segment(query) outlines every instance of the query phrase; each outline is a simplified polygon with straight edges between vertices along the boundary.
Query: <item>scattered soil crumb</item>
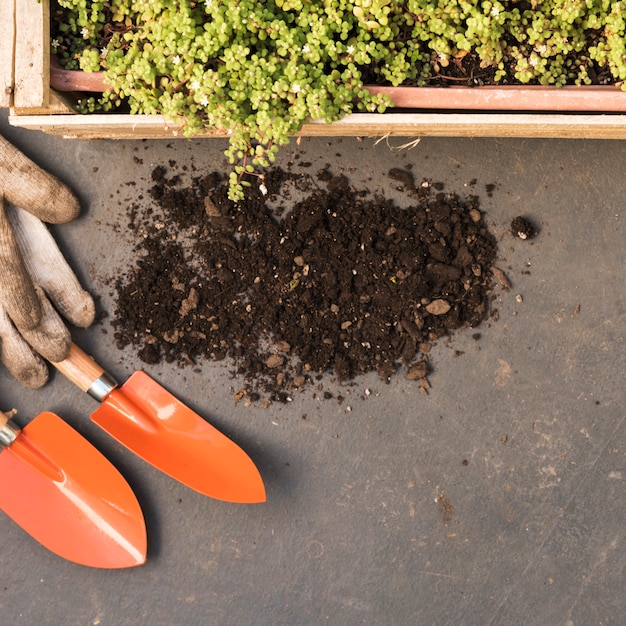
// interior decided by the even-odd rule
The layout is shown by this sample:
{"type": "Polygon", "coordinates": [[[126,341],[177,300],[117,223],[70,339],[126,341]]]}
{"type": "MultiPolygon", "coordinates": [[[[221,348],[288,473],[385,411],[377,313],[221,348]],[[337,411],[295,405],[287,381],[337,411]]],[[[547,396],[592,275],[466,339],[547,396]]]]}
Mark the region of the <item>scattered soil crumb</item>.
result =
{"type": "Polygon", "coordinates": [[[522,216],[516,216],[511,223],[511,230],[514,235],[524,240],[534,238],[538,232],[537,228],[526,218],[522,216]]]}
{"type": "Polygon", "coordinates": [[[274,169],[264,173],[265,194],[253,178],[245,200],[236,204],[227,199],[228,177],[211,171],[183,183],[172,164],[153,169],[149,204],[127,206],[128,224],[137,235],[135,264],[117,279],[115,309],[112,321],[117,347],[134,346],[145,363],[174,362],[184,367],[205,359],[228,362],[232,375],[238,379],[236,400],[290,401],[295,390],[317,389],[326,374],[343,384],[355,384],[356,377],[374,371],[386,382],[400,369],[426,394],[431,366],[427,360],[432,343],[458,329],[476,327],[489,316],[494,276],[502,286],[510,286],[501,271],[493,269],[498,247],[483,218],[477,197],[444,192],[441,183],[415,186],[412,172],[393,169],[388,175],[403,186],[406,198],[401,206],[385,198],[382,192],[354,188],[345,176],[333,174],[329,165],[313,174],[274,169]],[[305,192],[299,201],[290,199],[293,188],[305,192]]]}
{"type": "Polygon", "coordinates": [[[491,269],[491,271],[499,283],[505,290],[509,290],[511,286],[511,282],[506,275],[502,270],[494,266],[491,269]]]}
{"type": "Polygon", "coordinates": [[[447,525],[452,521],[454,509],[451,503],[447,497],[445,493],[441,492],[436,499],[441,517],[444,524],[447,525]]]}

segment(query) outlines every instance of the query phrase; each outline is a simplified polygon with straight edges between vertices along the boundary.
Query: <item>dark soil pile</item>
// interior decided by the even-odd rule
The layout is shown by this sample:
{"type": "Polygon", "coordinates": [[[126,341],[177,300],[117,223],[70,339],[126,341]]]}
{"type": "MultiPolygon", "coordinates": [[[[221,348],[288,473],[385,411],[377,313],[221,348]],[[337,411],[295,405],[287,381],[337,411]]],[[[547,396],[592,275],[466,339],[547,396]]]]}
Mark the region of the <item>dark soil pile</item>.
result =
{"type": "Polygon", "coordinates": [[[347,178],[323,169],[316,177],[297,175],[277,169],[260,178],[253,178],[245,201],[235,204],[227,199],[227,180],[215,172],[195,178],[187,186],[161,166],[153,170],[152,207],[132,207],[130,227],[143,233],[137,245],[138,261],[116,285],[115,336],[119,348],[134,345],[145,363],[170,362],[189,365],[204,359],[230,359],[234,374],[243,379],[240,393],[252,400],[264,398],[284,401],[328,372],[344,383],[373,370],[387,381],[399,368],[425,392],[430,368],[427,358],[431,343],[461,327],[477,327],[488,315],[497,245],[486,226],[476,197],[445,193],[441,185],[415,184],[409,170],[391,170],[389,176],[406,191],[406,206],[401,207],[380,196],[353,188],[347,178]],[[289,201],[290,193],[297,188],[304,199],[289,201]]]}

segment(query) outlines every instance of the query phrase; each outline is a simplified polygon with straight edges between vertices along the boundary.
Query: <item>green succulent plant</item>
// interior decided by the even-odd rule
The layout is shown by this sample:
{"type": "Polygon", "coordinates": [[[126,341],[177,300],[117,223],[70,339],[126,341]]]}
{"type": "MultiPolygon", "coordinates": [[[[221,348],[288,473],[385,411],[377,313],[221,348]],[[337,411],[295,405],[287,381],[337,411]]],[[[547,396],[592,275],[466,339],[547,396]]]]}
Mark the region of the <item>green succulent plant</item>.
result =
{"type": "Polygon", "coordinates": [[[158,114],[182,124],[187,137],[212,128],[229,133],[229,146],[226,153],[233,166],[230,198],[239,200],[254,174],[274,161],[277,150],[311,118],[333,122],[354,111],[384,112],[391,102],[384,96],[370,94],[363,86],[368,83],[424,85],[442,69],[471,53],[480,59],[480,67],[493,69],[493,79],[552,85],[591,83],[590,70],[606,70],[615,82],[626,81],[626,5],[622,0],[267,0],[56,0],[52,45],[66,67],[104,72],[111,89],[100,97],[84,98],[79,105],[81,111],[111,110],[125,102],[131,113],[158,114]]]}

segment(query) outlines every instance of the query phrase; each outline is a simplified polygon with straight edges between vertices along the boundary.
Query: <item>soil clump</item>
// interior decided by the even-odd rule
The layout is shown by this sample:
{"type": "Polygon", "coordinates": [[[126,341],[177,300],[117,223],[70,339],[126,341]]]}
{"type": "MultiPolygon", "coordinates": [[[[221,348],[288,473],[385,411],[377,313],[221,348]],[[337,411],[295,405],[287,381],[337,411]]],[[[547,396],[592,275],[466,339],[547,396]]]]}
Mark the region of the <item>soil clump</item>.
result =
{"type": "Polygon", "coordinates": [[[511,222],[511,230],[513,234],[524,240],[534,238],[538,232],[537,228],[526,218],[522,216],[516,216],[511,222]]]}
{"type": "Polygon", "coordinates": [[[288,401],[296,390],[318,383],[326,373],[345,383],[374,370],[387,382],[400,369],[427,394],[430,366],[428,355],[432,342],[461,328],[478,326],[488,315],[498,243],[488,229],[477,196],[460,197],[426,181],[416,184],[409,170],[392,169],[388,175],[403,191],[406,201],[402,207],[379,194],[353,187],[346,176],[333,174],[328,167],[314,175],[293,173],[276,168],[261,178],[251,177],[245,200],[236,204],[227,199],[228,179],[213,171],[184,184],[163,166],[152,172],[151,203],[146,207],[135,205],[129,210],[130,228],[139,232],[136,263],[116,283],[116,304],[112,322],[117,347],[135,346],[142,361],[153,364],[163,360],[189,366],[205,359],[230,361],[233,375],[241,380],[238,398],[288,401]],[[290,199],[295,190],[300,198],[290,199]]]}

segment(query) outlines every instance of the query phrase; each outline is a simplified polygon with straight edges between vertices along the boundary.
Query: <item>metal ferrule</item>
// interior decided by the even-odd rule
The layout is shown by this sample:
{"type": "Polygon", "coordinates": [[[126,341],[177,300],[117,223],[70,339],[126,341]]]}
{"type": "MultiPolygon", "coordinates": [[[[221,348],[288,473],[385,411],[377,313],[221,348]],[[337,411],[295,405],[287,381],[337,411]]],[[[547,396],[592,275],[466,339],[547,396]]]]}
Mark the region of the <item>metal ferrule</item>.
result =
{"type": "Polygon", "coordinates": [[[117,382],[110,375],[105,372],[99,378],[95,380],[87,391],[87,393],[98,401],[103,402],[112,390],[117,386],[117,382]]]}
{"type": "Polygon", "coordinates": [[[0,447],[6,447],[12,444],[15,440],[19,434],[20,430],[15,424],[9,421],[0,429],[0,447]]]}

